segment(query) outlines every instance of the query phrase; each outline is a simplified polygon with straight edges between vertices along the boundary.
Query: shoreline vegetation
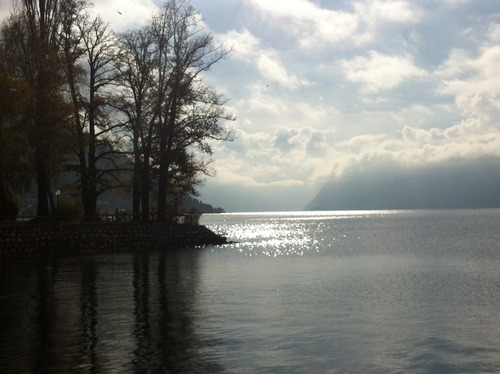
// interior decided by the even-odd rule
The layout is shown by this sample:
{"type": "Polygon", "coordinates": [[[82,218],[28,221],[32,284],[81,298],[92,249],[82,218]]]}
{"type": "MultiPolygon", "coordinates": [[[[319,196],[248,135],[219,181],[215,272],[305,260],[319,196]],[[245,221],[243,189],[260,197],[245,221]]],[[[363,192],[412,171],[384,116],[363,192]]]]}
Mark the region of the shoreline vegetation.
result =
{"type": "Polygon", "coordinates": [[[160,250],[167,250],[177,248],[198,247],[227,244],[227,239],[213,232],[203,225],[183,224],[171,224],[155,222],[142,223],[138,222],[57,222],[53,221],[37,222],[23,222],[3,221],[0,225],[0,260],[35,257],[109,253],[160,250]]]}
{"type": "MultiPolygon", "coordinates": [[[[229,57],[231,52],[205,28],[201,15],[185,0],[167,0],[142,24],[119,33],[91,9],[92,4],[89,0],[69,1],[19,1],[0,27],[0,218],[30,215],[49,220],[68,214],[94,219],[99,213],[128,209],[137,221],[169,222],[169,216],[178,214],[184,200],[198,196],[198,188],[207,177],[216,175],[212,167],[215,142],[233,141],[234,131],[226,125],[237,118],[226,105],[227,99],[206,81],[206,73],[217,63],[229,57]]],[[[209,209],[209,205],[193,200],[195,210],[209,209]]]]}

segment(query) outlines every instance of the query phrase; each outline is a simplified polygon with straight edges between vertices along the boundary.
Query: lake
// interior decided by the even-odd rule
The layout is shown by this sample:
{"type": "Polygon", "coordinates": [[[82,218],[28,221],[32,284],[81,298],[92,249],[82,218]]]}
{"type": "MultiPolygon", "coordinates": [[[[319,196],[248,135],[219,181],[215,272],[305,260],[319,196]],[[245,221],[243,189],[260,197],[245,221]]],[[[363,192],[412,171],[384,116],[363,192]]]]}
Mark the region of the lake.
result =
{"type": "Polygon", "coordinates": [[[2,373],[481,373],[500,371],[500,209],[479,210],[306,212],[203,215],[202,223],[234,242],[216,247],[177,249],[120,254],[6,261],[0,263],[0,366],[2,373]]]}

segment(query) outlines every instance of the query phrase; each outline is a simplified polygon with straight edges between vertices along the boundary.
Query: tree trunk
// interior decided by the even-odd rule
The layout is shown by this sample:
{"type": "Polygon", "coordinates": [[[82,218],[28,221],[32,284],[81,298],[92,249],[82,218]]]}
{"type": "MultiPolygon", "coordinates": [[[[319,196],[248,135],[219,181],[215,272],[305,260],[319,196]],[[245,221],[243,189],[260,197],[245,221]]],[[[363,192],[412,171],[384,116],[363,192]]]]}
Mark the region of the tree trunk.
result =
{"type": "Polygon", "coordinates": [[[87,192],[88,196],[88,200],[86,205],[84,208],[86,218],[90,220],[94,219],[96,215],[97,201],[98,194],[97,193],[97,183],[96,185],[97,177],[97,172],[95,158],[95,149],[93,145],[92,133],[89,147],[88,164],[88,190],[87,192]]]}
{"type": "Polygon", "coordinates": [[[145,151],[144,157],[144,161],[142,170],[141,189],[142,216],[142,221],[149,221],[150,216],[149,215],[150,205],[149,207],[150,197],[149,195],[150,191],[150,185],[149,181],[150,177],[150,166],[149,153],[145,151]]]}
{"type": "Polygon", "coordinates": [[[158,190],[158,205],[157,220],[161,222],[166,222],[166,201],[167,173],[168,163],[167,161],[166,150],[162,150],[160,153],[160,165],[159,169],[158,190]]]}
{"type": "Polygon", "coordinates": [[[79,154],[79,158],[80,166],[79,164],[81,194],[82,204],[84,208],[84,214],[86,215],[87,208],[88,204],[90,198],[88,192],[89,179],[87,166],[86,163],[86,159],[84,149],[79,154]]]}
{"type": "Polygon", "coordinates": [[[37,214],[36,212],[37,217],[46,217],[50,215],[49,194],[50,189],[50,185],[48,177],[44,166],[40,165],[39,164],[37,172],[38,197],[37,206],[37,214]]]}
{"type": "Polygon", "coordinates": [[[132,185],[132,212],[134,221],[139,221],[141,217],[141,211],[140,213],[141,203],[141,188],[140,184],[141,184],[142,173],[139,154],[136,151],[134,159],[134,165],[132,185]]]}
{"type": "Polygon", "coordinates": [[[160,142],[160,158],[159,173],[158,196],[158,220],[162,222],[166,222],[166,202],[168,182],[168,173],[170,165],[170,150],[172,149],[174,130],[177,114],[177,105],[178,101],[177,94],[177,87],[174,87],[172,94],[170,109],[166,129],[164,125],[162,130],[160,142]]]}
{"type": "Polygon", "coordinates": [[[95,83],[95,78],[96,72],[93,66],[90,67],[89,102],[89,122],[88,124],[89,128],[88,153],[88,199],[87,204],[84,208],[86,218],[91,220],[96,217],[97,197],[97,178],[96,155],[96,151],[95,142],[96,144],[95,125],[96,114],[94,109],[95,103],[95,96],[96,92],[95,83]]]}

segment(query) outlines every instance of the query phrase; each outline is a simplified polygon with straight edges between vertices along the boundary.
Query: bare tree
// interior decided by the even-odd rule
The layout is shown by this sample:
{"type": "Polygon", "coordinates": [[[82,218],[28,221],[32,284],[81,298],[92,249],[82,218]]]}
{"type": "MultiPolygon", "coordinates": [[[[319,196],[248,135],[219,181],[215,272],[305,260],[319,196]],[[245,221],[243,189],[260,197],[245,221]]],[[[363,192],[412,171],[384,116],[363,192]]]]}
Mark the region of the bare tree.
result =
{"type": "Polygon", "coordinates": [[[80,25],[88,71],[88,75],[85,86],[86,99],[82,100],[82,105],[85,114],[84,118],[87,131],[87,148],[85,154],[79,153],[82,187],[82,198],[85,214],[89,216],[95,215],[97,199],[100,194],[110,188],[109,176],[117,168],[112,165],[116,155],[116,146],[119,141],[115,131],[120,125],[114,122],[110,112],[112,108],[109,104],[111,94],[110,89],[116,78],[116,72],[113,61],[116,53],[116,41],[113,35],[101,18],[97,17],[80,25]]]}
{"type": "MultiPolygon", "coordinates": [[[[196,11],[184,1],[170,0],[154,18],[152,24],[152,33],[159,38],[158,51],[161,73],[160,78],[164,83],[165,91],[161,93],[162,99],[159,108],[159,155],[158,202],[158,220],[165,221],[167,213],[167,196],[169,187],[172,183],[171,167],[175,164],[176,149],[179,145],[179,137],[182,131],[185,118],[184,107],[193,103],[202,102],[205,98],[195,87],[202,79],[202,73],[208,71],[213,65],[226,57],[229,53],[220,45],[215,45],[212,36],[203,30],[200,24],[200,18],[196,11]]],[[[222,115],[212,124],[220,129],[217,138],[226,140],[230,138],[222,128],[219,121],[222,115]]],[[[199,112],[199,122],[203,122],[208,119],[207,113],[199,112]]],[[[224,103],[215,101],[211,104],[222,107],[224,103]]],[[[187,125],[184,130],[191,128],[187,125]]]]}
{"type": "Polygon", "coordinates": [[[155,134],[156,111],[153,110],[155,93],[155,81],[154,77],[156,64],[153,51],[154,43],[148,26],[140,29],[127,32],[119,35],[122,51],[116,65],[121,74],[121,81],[122,85],[116,105],[125,115],[128,120],[128,128],[132,145],[134,167],[132,180],[133,216],[138,219],[142,210],[142,221],[149,221],[149,210],[151,185],[150,181],[151,155],[155,134]]]}
{"type": "Polygon", "coordinates": [[[213,42],[213,38],[201,28],[199,15],[184,1],[170,0],[153,17],[149,25],[140,30],[127,32],[120,36],[124,59],[120,63],[125,92],[121,106],[122,111],[128,115],[134,156],[134,215],[139,208],[138,200],[140,196],[143,221],[149,219],[150,196],[153,184],[157,189],[157,211],[159,220],[164,221],[167,215],[167,196],[179,193],[196,193],[195,187],[199,182],[200,173],[209,174],[208,162],[197,159],[194,152],[211,154],[209,140],[230,140],[231,134],[222,126],[222,121],[233,119],[224,109],[225,101],[214,90],[203,83],[202,74],[214,64],[227,56],[228,52],[213,42]],[[151,183],[154,176],[157,182],[151,183]]]}
{"type": "Polygon", "coordinates": [[[100,17],[91,18],[89,14],[81,12],[73,26],[66,29],[63,38],[63,48],[66,59],[65,69],[71,98],[73,106],[73,120],[74,148],[77,164],[70,163],[67,169],[76,171],[79,176],[81,195],[85,217],[89,219],[96,215],[98,196],[113,186],[112,180],[117,168],[114,164],[116,160],[116,149],[120,139],[117,130],[121,125],[112,118],[112,107],[110,103],[117,73],[114,65],[114,61],[117,50],[117,44],[114,36],[100,17]]]}

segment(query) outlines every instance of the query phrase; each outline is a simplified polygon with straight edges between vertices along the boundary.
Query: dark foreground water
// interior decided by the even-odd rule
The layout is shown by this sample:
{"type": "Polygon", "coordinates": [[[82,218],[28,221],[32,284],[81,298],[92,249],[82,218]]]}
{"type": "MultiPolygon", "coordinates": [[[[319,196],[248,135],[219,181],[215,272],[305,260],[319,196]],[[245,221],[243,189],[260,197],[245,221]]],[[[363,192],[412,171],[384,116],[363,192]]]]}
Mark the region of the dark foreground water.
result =
{"type": "Polygon", "coordinates": [[[483,373],[500,372],[500,210],[463,211],[348,212],[273,214],[229,214],[204,216],[203,223],[239,243],[224,246],[148,253],[0,262],[0,373],[483,373]]]}

